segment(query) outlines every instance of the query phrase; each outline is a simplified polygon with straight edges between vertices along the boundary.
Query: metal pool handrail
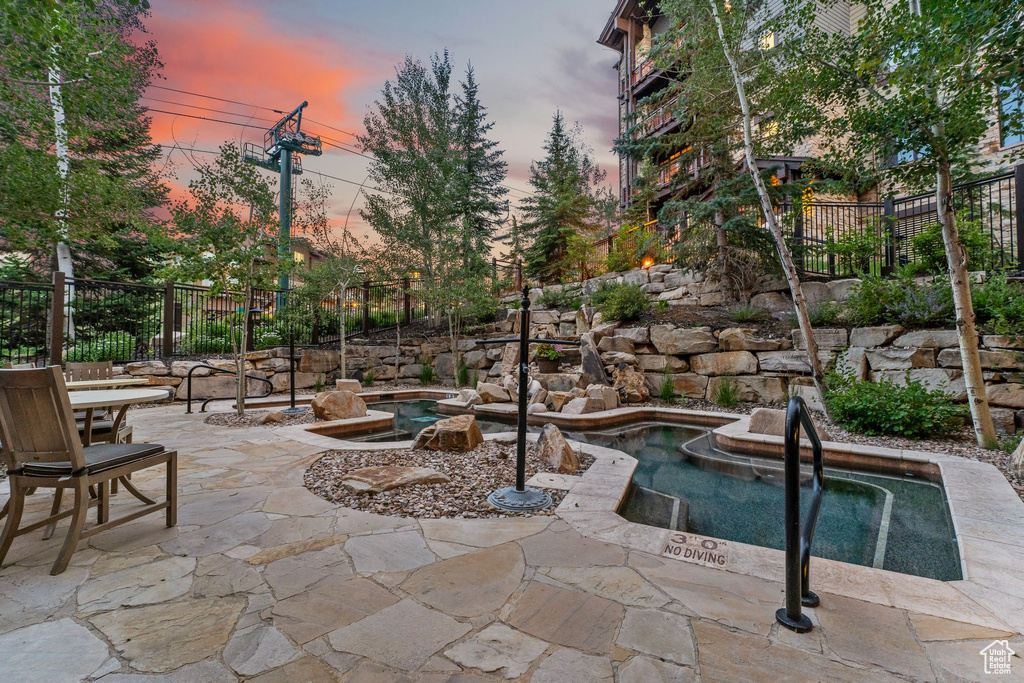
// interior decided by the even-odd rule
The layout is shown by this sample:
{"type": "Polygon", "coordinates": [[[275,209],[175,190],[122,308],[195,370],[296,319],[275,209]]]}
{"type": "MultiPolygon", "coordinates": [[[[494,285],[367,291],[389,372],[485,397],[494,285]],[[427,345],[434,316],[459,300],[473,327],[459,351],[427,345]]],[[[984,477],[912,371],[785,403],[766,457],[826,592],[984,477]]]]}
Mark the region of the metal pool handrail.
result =
{"type": "Polygon", "coordinates": [[[812,622],[802,611],[801,606],[816,607],[820,602],[818,596],[809,590],[809,564],[811,547],[824,486],[822,446],[810,413],[801,397],[793,396],[788,403],[785,431],[785,607],[776,612],[777,622],[798,633],[806,633],[812,629],[812,622]],[[801,530],[800,509],[800,437],[801,425],[811,442],[813,454],[812,492],[806,518],[801,530]]]}
{"type": "MultiPolygon", "coordinates": [[[[238,376],[236,372],[219,368],[205,363],[197,363],[188,370],[186,382],[187,382],[187,401],[186,414],[191,414],[192,392],[192,373],[199,368],[207,368],[214,372],[219,372],[238,376]]],[[[268,390],[266,394],[258,395],[249,395],[245,396],[246,399],[253,398],[263,398],[273,393],[273,385],[271,381],[254,375],[244,374],[246,378],[260,381],[264,383],[268,386],[268,390]]],[[[208,403],[215,401],[228,400],[232,400],[237,397],[221,397],[209,398],[203,401],[201,405],[200,412],[204,412],[208,403]]]]}

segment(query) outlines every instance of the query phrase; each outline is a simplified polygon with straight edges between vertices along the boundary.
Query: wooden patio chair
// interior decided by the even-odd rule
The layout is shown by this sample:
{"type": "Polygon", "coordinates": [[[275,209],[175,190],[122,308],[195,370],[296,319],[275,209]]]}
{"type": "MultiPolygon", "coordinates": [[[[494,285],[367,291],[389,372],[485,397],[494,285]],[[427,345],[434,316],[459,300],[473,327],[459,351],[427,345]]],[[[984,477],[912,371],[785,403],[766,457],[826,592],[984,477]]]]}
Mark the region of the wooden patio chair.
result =
{"type": "Polygon", "coordinates": [[[177,483],[177,453],[155,444],[107,443],[83,448],[59,367],[53,366],[44,369],[24,370],[0,370],[0,448],[7,467],[11,490],[7,520],[0,538],[0,566],[16,537],[70,516],[71,524],[60,552],[51,570],[52,575],[60,574],[66,569],[79,541],[118,525],[164,509],[167,527],[176,525],[177,483]],[[166,500],[158,503],[135,491],[131,491],[145,506],[113,520],[109,519],[110,482],[120,476],[166,463],[166,500]],[[26,493],[31,488],[54,488],[55,497],[65,489],[74,490],[74,503],[71,509],[60,512],[58,506],[44,519],[20,528],[26,493]],[[97,524],[86,530],[86,519],[89,508],[98,505],[97,524]],[[89,496],[89,486],[97,486],[99,493],[95,499],[89,496]]]}
{"type": "MultiPolygon", "coordinates": [[[[117,425],[113,419],[113,411],[109,409],[97,409],[94,413],[91,434],[91,443],[114,443],[125,442],[130,443],[132,439],[132,427],[123,423],[117,425]]],[[[112,360],[101,362],[69,362],[64,365],[64,376],[66,381],[84,381],[110,379],[114,377],[112,360]]],[[[79,432],[84,433],[84,427],[85,411],[75,412],[76,419],[79,423],[79,432]]]]}

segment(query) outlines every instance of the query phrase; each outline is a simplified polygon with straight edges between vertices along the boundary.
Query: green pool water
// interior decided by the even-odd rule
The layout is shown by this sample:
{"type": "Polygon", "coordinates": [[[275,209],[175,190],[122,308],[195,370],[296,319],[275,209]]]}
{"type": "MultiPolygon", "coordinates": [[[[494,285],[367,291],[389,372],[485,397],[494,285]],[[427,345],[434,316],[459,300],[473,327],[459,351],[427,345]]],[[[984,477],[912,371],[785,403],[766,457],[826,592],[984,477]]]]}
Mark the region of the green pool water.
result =
{"type": "MultiPolygon", "coordinates": [[[[663,423],[639,423],[619,428],[566,433],[567,438],[621,450],[639,460],[630,495],[620,513],[629,520],[749,544],[781,549],[784,545],[782,462],[728,454],[716,448],[712,435],[705,429],[663,423]]],[[[825,489],[812,548],[815,556],[942,580],[962,579],[958,548],[942,487],[919,479],[825,469],[825,489]]],[[[376,441],[408,439],[425,426],[441,418],[432,400],[377,402],[373,408],[395,413],[394,429],[363,438],[376,441]]],[[[477,417],[483,433],[510,431],[513,427],[507,422],[477,417]]],[[[810,489],[810,474],[808,469],[801,484],[810,489]]]]}

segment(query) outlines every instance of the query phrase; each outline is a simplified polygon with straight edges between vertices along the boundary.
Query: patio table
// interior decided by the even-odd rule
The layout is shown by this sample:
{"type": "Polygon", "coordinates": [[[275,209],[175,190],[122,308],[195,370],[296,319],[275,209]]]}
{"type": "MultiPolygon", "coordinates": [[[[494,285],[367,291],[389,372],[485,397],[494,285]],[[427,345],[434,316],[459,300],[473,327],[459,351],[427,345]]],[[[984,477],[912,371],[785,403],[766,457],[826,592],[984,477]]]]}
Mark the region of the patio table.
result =
{"type": "Polygon", "coordinates": [[[98,389],[117,389],[123,387],[143,385],[148,385],[149,381],[147,378],[126,376],[124,377],[115,377],[107,379],[91,380],[82,380],[68,381],[64,384],[69,391],[89,390],[98,389]]]}
{"type": "Polygon", "coordinates": [[[166,389],[110,389],[112,390],[70,391],[68,395],[72,408],[76,410],[85,410],[85,416],[83,438],[83,445],[87,446],[91,445],[93,415],[95,408],[119,408],[112,427],[114,433],[116,434],[130,405],[134,404],[165,400],[170,396],[166,389]]]}

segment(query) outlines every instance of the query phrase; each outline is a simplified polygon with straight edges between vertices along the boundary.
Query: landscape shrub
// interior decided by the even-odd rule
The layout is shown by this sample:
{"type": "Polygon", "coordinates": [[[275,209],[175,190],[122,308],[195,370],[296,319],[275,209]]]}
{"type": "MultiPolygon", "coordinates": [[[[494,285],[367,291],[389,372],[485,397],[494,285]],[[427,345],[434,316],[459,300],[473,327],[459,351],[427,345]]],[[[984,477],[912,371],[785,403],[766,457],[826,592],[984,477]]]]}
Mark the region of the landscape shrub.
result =
{"type": "Polygon", "coordinates": [[[1009,281],[1005,274],[996,274],[984,283],[972,285],[972,299],[978,323],[985,331],[1015,337],[1024,337],[1024,284],[1009,281]]]}
{"type": "Polygon", "coordinates": [[[428,385],[434,383],[435,379],[435,373],[433,365],[428,361],[426,356],[420,358],[421,364],[421,368],[418,377],[421,384],[428,385]]]}
{"type": "Polygon", "coordinates": [[[462,387],[463,386],[467,386],[469,381],[469,369],[462,357],[460,357],[458,366],[456,372],[456,386],[462,387]]]}
{"type": "Polygon", "coordinates": [[[613,248],[609,253],[607,257],[606,265],[608,272],[618,272],[627,271],[637,267],[638,263],[631,255],[623,251],[613,248]]]}
{"type": "Polygon", "coordinates": [[[638,319],[650,311],[650,304],[647,294],[639,285],[607,281],[603,281],[591,296],[591,302],[595,309],[601,313],[605,320],[630,321],[638,319]]]}
{"type": "Polygon", "coordinates": [[[944,391],[930,391],[917,381],[908,380],[905,387],[881,377],[876,381],[857,380],[850,375],[832,374],[829,379],[829,389],[825,399],[834,419],[848,429],[868,435],[919,438],[947,435],[963,426],[967,410],[965,405],[954,403],[944,391]]]}
{"type": "Polygon", "coordinates": [[[732,408],[736,406],[740,403],[739,390],[737,385],[733,379],[725,379],[721,381],[712,397],[713,402],[725,408],[732,408]]]}
{"type": "Polygon", "coordinates": [[[897,323],[909,328],[939,327],[953,325],[954,311],[950,283],[942,277],[928,283],[922,284],[915,281],[910,269],[902,269],[895,278],[890,279],[879,276],[866,276],[851,292],[845,306],[845,316],[852,325],[867,326],[897,323]]]}
{"type": "Polygon", "coordinates": [[[88,339],[81,339],[66,351],[65,361],[80,362],[126,361],[134,358],[136,346],[136,337],[127,332],[119,331],[100,334],[88,339]]]}
{"type": "MultiPolygon", "coordinates": [[[[915,259],[911,267],[915,273],[940,275],[948,272],[948,266],[942,234],[941,224],[934,222],[924,226],[920,232],[912,237],[911,241],[915,259]]],[[[964,214],[958,217],[958,230],[960,238],[968,254],[970,269],[979,269],[992,262],[993,251],[990,234],[985,230],[980,220],[968,220],[964,214]]]]}
{"type": "Polygon", "coordinates": [[[747,303],[733,308],[727,314],[730,320],[739,323],[748,323],[761,322],[765,320],[769,317],[770,313],[767,309],[747,303]]]}
{"type": "Polygon", "coordinates": [[[544,291],[538,299],[536,307],[542,309],[573,310],[578,308],[581,303],[581,292],[578,288],[567,292],[565,289],[557,290],[549,290],[544,291]]]}
{"type": "Polygon", "coordinates": [[[363,375],[363,386],[368,387],[374,386],[375,382],[375,374],[374,369],[370,368],[365,371],[363,375]]]}
{"type": "Polygon", "coordinates": [[[676,399],[676,395],[673,384],[671,374],[667,368],[664,373],[664,376],[660,387],[659,396],[664,402],[673,403],[676,399]]]}

